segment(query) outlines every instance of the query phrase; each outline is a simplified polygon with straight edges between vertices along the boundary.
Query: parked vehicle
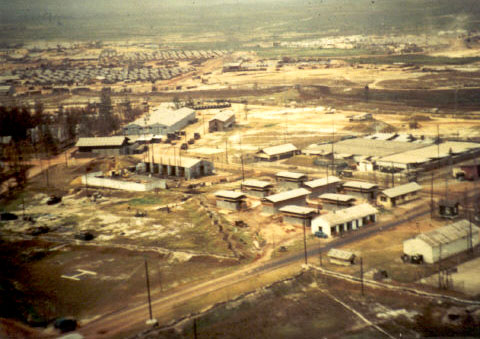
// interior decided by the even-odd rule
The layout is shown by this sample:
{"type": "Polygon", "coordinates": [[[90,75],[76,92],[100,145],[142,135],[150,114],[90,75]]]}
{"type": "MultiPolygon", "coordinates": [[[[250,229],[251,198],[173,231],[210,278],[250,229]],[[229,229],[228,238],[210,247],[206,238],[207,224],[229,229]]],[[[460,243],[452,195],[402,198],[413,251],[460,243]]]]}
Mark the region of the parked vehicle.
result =
{"type": "Polygon", "coordinates": [[[317,231],[313,234],[317,237],[320,238],[328,238],[328,235],[326,234],[322,231],[317,231]]]}
{"type": "Polygon", "coordinates": [[[197,140],[201,138],[200,133],[196,132],[194,134],[194,139],[197,140]]]}

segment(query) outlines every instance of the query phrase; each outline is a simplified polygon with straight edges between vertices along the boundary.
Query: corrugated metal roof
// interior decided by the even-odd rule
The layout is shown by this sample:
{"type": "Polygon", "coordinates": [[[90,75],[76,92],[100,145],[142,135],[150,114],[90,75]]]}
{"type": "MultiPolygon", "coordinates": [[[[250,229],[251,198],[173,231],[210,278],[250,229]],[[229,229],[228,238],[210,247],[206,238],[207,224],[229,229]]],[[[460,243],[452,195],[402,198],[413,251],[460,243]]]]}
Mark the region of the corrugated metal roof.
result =
{"type": "Polygon", "coordinates": [[[306,214],[315,213],[317,210],[313,208],[300,206],[294,205],[288,205],[279,209],[279,211],[288,213],[292,213],[306,215],[306,214]]]}
{"type": "MultiPolygon", "coordinates": [[[[464,238],[468,236],[470,232],[470,222],[465,219],[453,223],[425,233],[420,234],[415,238],[422,240],[428,244],[433,247],[450,243],[459,239],[464,238]]],[[[472,223],[472,232],[478,235],[479,229],[476,225],[472,223]]]]}
{"type": "Polygon", "coordinates": [[[348,261],[352,260],[355,255],[354,253],[347,251],[333,248],[328,251],[327,256],[331,258],[344,260],[348,261]]]}
{"type": "MultiPolygon", "coordinates": [[[[335,153],[371,156],[387,156],[398,153],[416,149],[428,146],[424,144],[415,144],[408,142],[384,140],[380,140],[359,138],[353,138],[340,141],[335,143],[333,149],[335,153]]],[[[329,144],[311,145],[302,151],[305,153],[311,153],[327,155],[331,153],[332,149],[332,143],[327,143],[329,144]]]]}
{"type": "Polygon", "coordinates": [[[410,182],[410,183],[383,190],[382,193],[383,194],[390,198],[394,198],[402,195],[422,190],[422,186],[415,182],[410,182]]]}
{"type": "Polygon", "coordinates": [[[159,107],[154,109],[152,113],[147,116],[136,119],[135,121],[126,126],[137,125],[143,127],[154,125],[158,125],[171,126],[184,119],[195,112],[193,109],[185,107],[181,108],[177,110],[173,110],[163,107],[159,107]]]}
{"type": "Polygon", "coordinates": [[[316,188],[324,186],[329,184],[341,182],[341,181],[342,180],[335,176],[328,176],[330,177],[326,177],[305,182],[304,185],[309,187],[310,188],[316,188]]]}
{"type": "Polygon", "coordinates": [[[202,160],[203,159],[180,156],[160,156],[155,155],[155,159],[154,163],[157,164],[182,167],[189,168],[194,166],[202,161],[202,160]]]}
{"type": "Polygon", "coordinates": [[[239,199],[245,197],[245,194],[241,192],[226,190],[219,190],[221,191],[217,191],[215,194],[216,197],[220,197],[232,199],[239,199]]]}
{"type": "Polygon", "coordinates": [[[372,183],[356,181],[349,181],[345,183],[344,182],[343,187],[351,188],[366,189],[372,189],[378,186],[378,185],[372,183]]]}
{"type": "Polygon", "coordinates": [[[283,171],[275,174],[276,177],[286,178],[295,179],[299,179],[306,176],[306,175],[307,174],[294,172],[283,171]]]}
{"type": "Polygon", "coordinates": [[[228,121],[230,118],[235,117],[235,113],[231,111],[224,111],[216,114],[210,121],[217,120],[224,122],[228,121]]]}
{"type": "Polygon", "coordinates": [[[309,195],[311,192],[306,189],[302,188],[291,190],[290,190],[265,197],[264,199],[274,203],[287,200],[296,198],[309,195]]]}
{"type": "Polygon", "coordinates": [[[275,155],[281,154],[298,150],[297,147],[290,143],[287,144],[279,145],[265,148],[260,151],[270,156],[275,155]]]}
{"type": "Polygon", "coordinates": [[[124,136],[114,136],[110,137],[93,137],[79,138],[76,144],[76,147],[94,147],[117,146],[121,146],[128,138],[124,136]]]}
{"type": "Polygon", "coordinates": [[[341,224],[366,217],[373,214],[377,214],[378,210],[369,204],[363,204],[354,206],[319,216],[314,219],[320,218],[331,226],[341,224]]]}
{"type": "Polygon", "coordinates": [[[242,185],[255,187],[262,188],[263,188],[274,185],[271,182],[258,180],[254,179],[248,179],[243,182],[242,185]]]}
{"type": "Polygon", "coordinates": [[[432,145],[409,151],[398,153],[380,158],[378,162],[379,163],[387,165],[391,163],[407,164],[412,163],[424,163],[436,158],[444,158],[452,154],[458,154],[470,151],[474,149],[480,149],[480,143],[460,142],[449,141],[438,145],[432,145]]]}
{"type": "Polygon", "coordinates": [[[356,198],[352,196],[343,194],[327,193],[325,193],[321,195],[318,197],[321,199],[336,201],[345,202],[356,200],[356,198]]]}

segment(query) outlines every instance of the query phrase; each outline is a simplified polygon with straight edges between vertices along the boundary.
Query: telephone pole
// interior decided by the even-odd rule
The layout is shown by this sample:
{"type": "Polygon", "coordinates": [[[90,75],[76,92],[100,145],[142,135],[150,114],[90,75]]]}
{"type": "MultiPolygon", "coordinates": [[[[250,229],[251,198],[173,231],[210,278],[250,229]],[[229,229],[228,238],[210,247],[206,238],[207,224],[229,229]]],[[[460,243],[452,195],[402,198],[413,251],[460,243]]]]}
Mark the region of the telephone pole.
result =
{"type": "Polygon", "coordinates": [[[361,288],[361,293],[363,297],[364,295],[364,280],[363,263],[363,257],[360,257],[360,272],[361,288]]]}

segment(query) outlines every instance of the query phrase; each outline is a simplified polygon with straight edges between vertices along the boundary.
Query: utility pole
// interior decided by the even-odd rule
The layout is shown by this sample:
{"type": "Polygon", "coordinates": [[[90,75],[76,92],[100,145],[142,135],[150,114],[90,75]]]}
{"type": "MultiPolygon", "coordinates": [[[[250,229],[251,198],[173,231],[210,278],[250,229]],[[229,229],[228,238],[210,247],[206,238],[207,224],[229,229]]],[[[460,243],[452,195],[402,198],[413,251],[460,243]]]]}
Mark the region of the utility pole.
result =
{"type": "Polygon", "coordinates": [[[88,171],[89,170],[85,169],[85,186],[86,194],[87,198],[89,196],[88,189],[88,171]]]}
{"type": "Polygon", "coordinates": [[[304,255],[305,265],[309,264],[308,263],[307,256],[306,239],[306,230],[305,219],[303,219],[303,229],[304,251],[304,255]]]}
{"type": "Polygon", "coordinates": [[[363,297],[364,295],[364,281],[363,264],[363,257],[360,257],[360,272],[361,288],[361,293],[363,297]]]}
{"type": "Polygon", "coordinates": [[[323,266],[322,252],[320,249],[319,254],[320,266],[323,266]]]}
{"type": "Polygon", "coordinates": [[[243,154],[241,154],[241,161],[242,177],[242,184],[245,180],[244,171],[244,167],[243,154]]]}
{"type": "Polygon", "coordinates": [[[66,149],[64,153],[65,155],[65,164],[68,169],[68,160],[67,151],[66,149]]]}
{"type": "Polygon", "coordinates": [[[194,335],[194,339],[195,339],[199,338],[197,336],[197,320],[198,319],[194,318],[193,323],[193,329],[194,335]]]}
{"type": "Polygon", "coordinates": [[[148,270],[148,264],[146,258],[144,259],[145,265],[146,284],[147,288],[148,303],[149,309],[149,319],[150,321],[153,320],[152,308],[151,303],[150,286],[148,270]]]}
{"type": "Polygon", "coordinates": [[[430,196],[430,204],[431,210],[430,217],[431,215],[431,220],[432,222],[434,211],[434,207],[433,192],[433,188],[434,174],[432,169],[431,175],[431,179],[430,196]]]}
{"type": "Polygon", "coordinates": [[[228,143],[227,145],[228,141],[228,137],[225,141],[225,156],[226,164],[228,164],[228,143]]]}
{"type": "Polygon", "coordinates": [[[442,244],[440,244],[439,247],[439,252],[438,269],[438,288],[442,288],[442,268],[441,264],[442,256],[442,244]]]}
{"type": "Polygon", "coordinates": [[[203,126],[203,130],[205,136],[206,135],[205,122],[205,113],[202,113],[202,117],[203,123],[202,122],[203,126]]]}

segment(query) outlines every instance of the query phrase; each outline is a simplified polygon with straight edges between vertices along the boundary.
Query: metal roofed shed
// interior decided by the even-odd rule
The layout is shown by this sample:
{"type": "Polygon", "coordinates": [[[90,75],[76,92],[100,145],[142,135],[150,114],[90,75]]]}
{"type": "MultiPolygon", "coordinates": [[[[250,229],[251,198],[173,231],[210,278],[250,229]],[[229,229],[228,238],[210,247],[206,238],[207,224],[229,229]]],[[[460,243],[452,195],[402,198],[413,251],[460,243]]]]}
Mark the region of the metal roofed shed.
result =
{"type": "Polygon", "coordinates": [[[341,183],[341,179],[335,176],[330,176],[322,178],[304,182],[304,186],[312,192],[310,196],[314,198],[326,193],[336,193],[341,183]]]}
{"type": "Polygon", "coordinates": [[[271,182],[258,180],[254,179],[250,179],[243,181],[241,184],[241,190],[247,194],[250,195],[260,198],[262,198],[269,195],[273,189],[273,185],[271,182]]]}
{"type": "Polygon", "coordinates": [[[422,255],[424,262],[431,264],[438,262],[440,258],[444,259],[450,256],[460,253],[476,246],[479,244],[479,230],[478,226],[465,219],[453,223],[428,232],[419,234],[414,238],[403,241],[403,251],[407,256],[422,255]]]}
{"type": "Polygon", "coordinates": [[[111,137],[99,137],[79,138],[75,146],[78,147],[79,154],[87,154],[108,156],[115,155],[124,155],[129,153],[128,142],[128,138],[124,136],[115,136],[111,137]]]}
{"type": "Polygon", "coordinates": [[[306,174],[302,173],[283,171],[275,174],[275,177],[278,184],[281,190],[288,190],[300,188],[302,187],[304,182],[308,179],[306,174]]]}
{"type": "Polygon", "coordinates": [[[465,160],[469,157],[471,158],[480,154],[480,143],[462,142],[449,141],[436,145],[431,145],[417,149],[394,154],[389,156],[384,156],[377,160],[377,165],[381,168],[388,168],[411,169],[427,166],[429,163],[449,157],[462,159],[465,160]]]}
{"type": "Polygon", "coordinates": [[[265,148],[259,151],[255,155],[255,159],[263,161],[274,161],[288,158],[300,153],[296,146],[290,143],[286,143],[288,144],[279,145],[265,148]]]}
{"type": "Polygon", "coordinates": [[[160,134],[162,135],[166,135],[182,129],[196,120],[195,113],[193,109],[185,107],[177,110],[173,110],[163,107],[157,107],[152,113],[140,118],[129,124],[123,129],[126,135],[160,134]]]}
{"type": "Polygon", "coordinates": [[[188,180],[189,179],[210,175],[213,173],[213,163],[203,159],[180,156],[161,156],[155,155],[155,162],[145,162],[146,171],[152,174],[157,174],[161,176],[169,176],[182,177],[188,180]]]}
{"type": "Polygon", "coordinates": [[[316,209],[308,207],[292,205],[287,205],[279,209],[279,210],[283,216],[283,222],[287,223],[309,227],[311,226],[311,220],[319,213],[316,209]]]}
{"type": "Polygon", "coordinates": [[[231,210],[236,211],[246,208],[245,194],[241,192],[226,190],[220,190],[215,193],[216,201],[216,205],[218,208],[231,210]]]}
{"type": "Polygon", "coordinates": [[[353,196],[365,199],[372,200],[376,198],[376,192],[378,188],[378,185],[372,183],[356,181],[350,181],[343,183],[342,188],[345,193],[353,196]]]}
{"type": "Polygon", "coordinates": [[[327,255],[330,263],[335,264],[346,266],[350,266],[350,265],[354,264],[355,258],[355,254],[351,252],[343,250],[333,248],[328,251],[327,255]]]}
{"type": "Polygon", "coordinates": [[[329,212],[328,214],[321,215],[312,220],[312,234],[320,230],[328,236],[331,236],[354,230],[369,224],[376,222],[376,216],[379,210],[368,204],[361,204],[333,212],[329,212]]]}
{"type": "Polygon", "coordinates": [[[268,196],[262,199],[262,203],[263,207],[262,212],[269,214],[276,214],[279,210],[281,208],[288,205],[306,206],[306,198],[311,192],[303,188],[298,188],[300,189],[296,189],[268,196]]]}
{"type": "Polygon", "coordinates": [[[354,203],[356,199],[355,197],[349,195],[332,193],[326,193],[319,196],[322,206],[322,210],[328,210],[326,211],[336,210],[344,208],[351,207],[354,203]]]}
{"type": "Polygon", "coordinates": [[[400,204],[406,203],[410,201],[414,200],[418,198],[418,192],[422,191],[422,186],[415,182],[411,182],[406,184],[386,189],[379,193],[377,199],[377,203],[386,207],[394,207],[400,204]]]}
{"type": "Polygon", "coordinates": [[[209,132],[222,131],[223,131],[230,128],[234,126],[235,122],[235,113],[230,111],[226,111],[216,114],[209,122],[209,132]]]}

